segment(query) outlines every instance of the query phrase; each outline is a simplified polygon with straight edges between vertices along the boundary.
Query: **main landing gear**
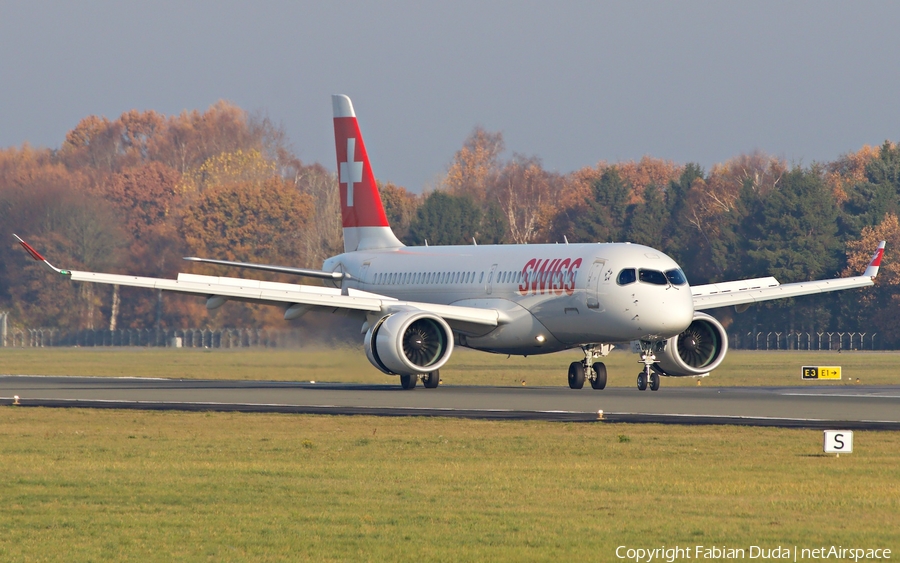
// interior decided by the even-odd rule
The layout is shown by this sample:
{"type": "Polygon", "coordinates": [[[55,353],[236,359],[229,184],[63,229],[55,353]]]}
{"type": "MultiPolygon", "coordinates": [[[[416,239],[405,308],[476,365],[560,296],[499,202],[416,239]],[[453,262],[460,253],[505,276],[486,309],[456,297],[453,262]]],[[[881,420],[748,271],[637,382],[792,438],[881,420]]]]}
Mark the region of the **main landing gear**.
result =
{"type": "Polygon", "coordinates": [[[419,379],[421,379],[425,388],[437,388],[440,383],[439,369],[426,374],[418,375],[400,375],[401,389],[408,390],[414,389],[419,379]]]}
{"type": "Polygon", "coordinates": [[[592,389],[601,390],[605,388],[607,381],[607,372],[605,364],[601,362],[595,362],[595,360],[608,354],[612,350],[612,345],[600,345],[596,347],[592,346],[582,347],[586,358],[580,362],[572,362],[569,367],[568,374],[568,382],[571,389],[582,389],[586,379],[589,379],[592,389]]]}

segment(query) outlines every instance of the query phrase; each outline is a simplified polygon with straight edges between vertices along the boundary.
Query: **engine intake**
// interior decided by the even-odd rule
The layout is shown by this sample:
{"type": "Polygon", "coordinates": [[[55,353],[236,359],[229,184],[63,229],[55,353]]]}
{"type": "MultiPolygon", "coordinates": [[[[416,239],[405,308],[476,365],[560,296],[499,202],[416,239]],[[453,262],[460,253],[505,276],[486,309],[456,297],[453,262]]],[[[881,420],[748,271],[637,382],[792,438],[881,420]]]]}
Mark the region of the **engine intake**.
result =
{"type": "Polygon", "coordinates": [[[699,312],[694,314],[693,320],[687,329],[678,335],[667,340],[664,350],[657,354],[658,360],[656,366],[664,375],[673,376],[691,376],[706,375],[718,366],[723,360],[728,350],[727,335],[723,326],[712,316],[699,312]]]}
{"type": "Polygon", "coordinates": [[[418,311],[409,311],[392,314],[381,318],[367,331],[365,338],[365,349],[367,357],[372,364],[383,372],[392,375],[415,375],[424,374],[437,370],[447,362],[453,350],[453,336],[449,326],[442,318],[429,313],[418,311]]]}

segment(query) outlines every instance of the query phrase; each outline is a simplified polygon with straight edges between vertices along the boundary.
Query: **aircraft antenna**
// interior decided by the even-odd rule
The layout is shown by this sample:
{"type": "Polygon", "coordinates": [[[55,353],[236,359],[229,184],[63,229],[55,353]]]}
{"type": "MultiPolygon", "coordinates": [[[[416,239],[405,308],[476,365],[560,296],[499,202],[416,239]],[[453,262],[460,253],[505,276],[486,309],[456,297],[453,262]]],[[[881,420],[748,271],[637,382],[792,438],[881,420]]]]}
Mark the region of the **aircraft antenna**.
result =
{"type": "Polygon", "coordinates": [[[570,244],[569,243],[567,239],[567,237],[568,236],[564,235],[564,240],[566,245],[570,244]]]}
{"type": "Polygon", "coordinates": [[[477,242],[475,238],[476,237],[472,237],[473,243],[473,245],[477,246],[477,242]]]}

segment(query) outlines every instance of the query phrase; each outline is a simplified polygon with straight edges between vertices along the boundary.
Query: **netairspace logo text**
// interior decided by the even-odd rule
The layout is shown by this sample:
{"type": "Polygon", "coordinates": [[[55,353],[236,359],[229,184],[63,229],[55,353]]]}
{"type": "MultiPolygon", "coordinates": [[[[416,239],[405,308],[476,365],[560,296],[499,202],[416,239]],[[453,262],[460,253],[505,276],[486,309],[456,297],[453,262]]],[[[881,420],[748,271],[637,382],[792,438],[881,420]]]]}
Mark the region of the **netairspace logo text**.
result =
{"type": "Polygon", "coordinates": [[[674,563],[681,560],[723,560],[794,561],[834,560],[839,561],[864,561],[891,560],[891,549],[879,548],[848,548],[841,546],[802,547],[796,546],[787,547],[783,546],[766,547],[762,546],[735,547],[694,545],[694,546],[676,546],[672,547],[662,546],[654,548],[633,548],[626,546],[617,546],[615,554],[619,559],[639,563],[674,563]]]}

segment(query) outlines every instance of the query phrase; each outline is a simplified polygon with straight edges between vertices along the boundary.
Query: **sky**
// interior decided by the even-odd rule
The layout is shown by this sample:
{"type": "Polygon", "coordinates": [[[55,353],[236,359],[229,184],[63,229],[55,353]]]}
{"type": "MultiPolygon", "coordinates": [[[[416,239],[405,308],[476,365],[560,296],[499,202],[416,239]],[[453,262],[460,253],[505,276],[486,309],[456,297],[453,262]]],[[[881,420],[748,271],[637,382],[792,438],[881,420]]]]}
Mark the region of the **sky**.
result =
{"type": "Polygon", "coordinates": [[[759,150],[802,166],[831,160],[865,145],[900,140],[900,43],[896,31],[900,10],[898,2],[731,2],[481,1],[425,2],[408,0],[350,1],[81,1],[0,0],[0,148],[30,144],[58,149],[68,131],[89,114],[114,118],[131,109],[177,114],[185,110],[204,110],[222,98],[282,125],[297,156],[335,168],[330,94],[348,94],[353,101],[376,177],[417,192],[434,187],[474,126],[503,133],[508,152],[540,157],[546,169],[566,173],[587,166],[648,156],[709,167],[743,153],[759,150]]]}

